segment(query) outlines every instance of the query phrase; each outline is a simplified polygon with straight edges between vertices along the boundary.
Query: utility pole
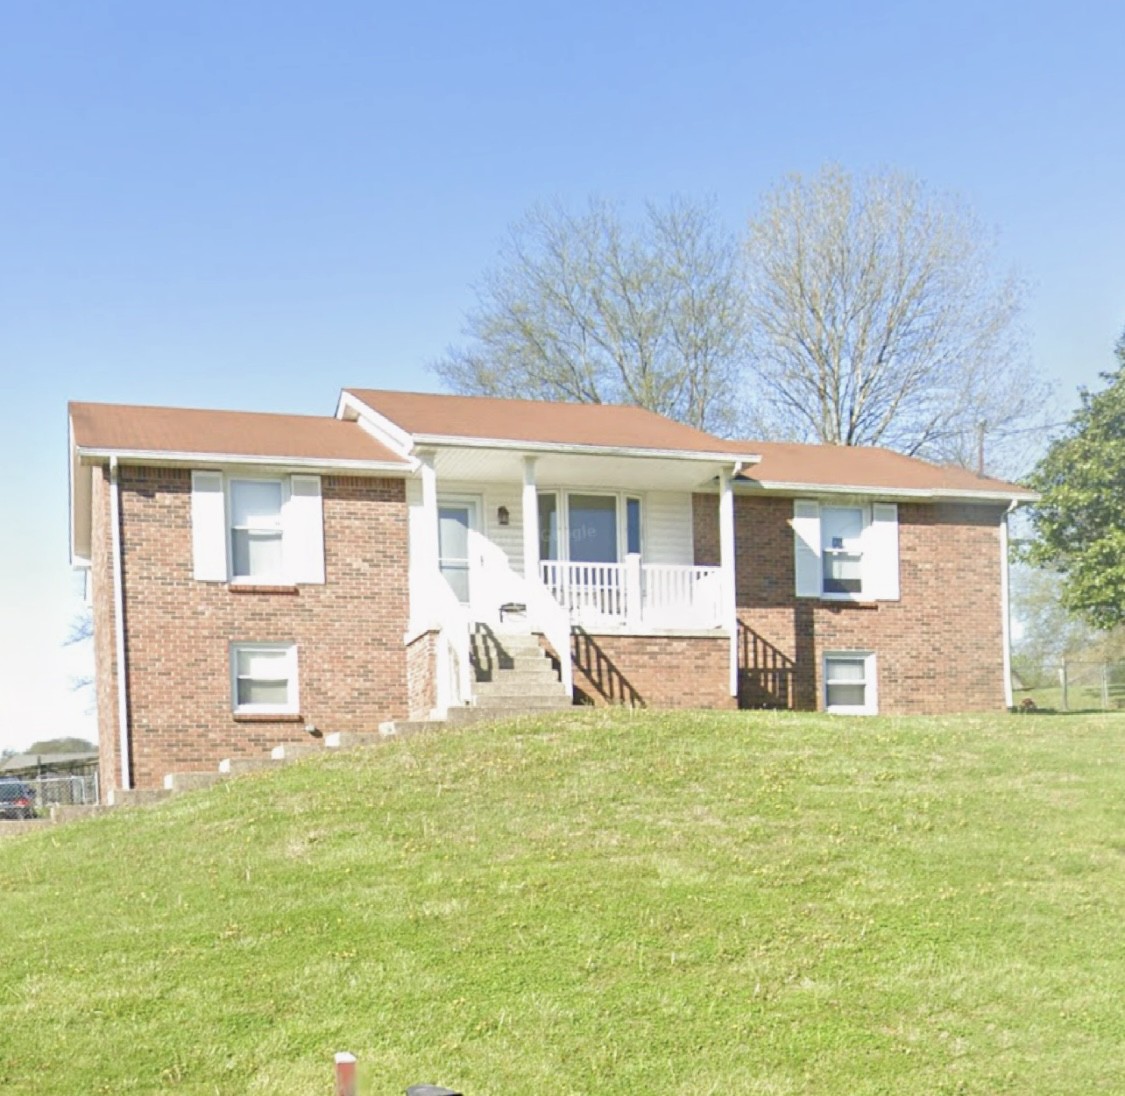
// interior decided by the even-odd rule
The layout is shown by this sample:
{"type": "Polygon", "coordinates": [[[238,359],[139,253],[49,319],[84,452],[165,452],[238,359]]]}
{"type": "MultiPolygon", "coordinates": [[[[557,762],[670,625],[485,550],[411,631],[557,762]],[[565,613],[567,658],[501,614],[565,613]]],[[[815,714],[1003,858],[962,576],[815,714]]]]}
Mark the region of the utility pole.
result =
{"type": "Polygon", "coordinates": [[[977,423],[978,449],[977,474],[983,476],[985,467],[985,436],[987,424],[983,419],[977,423]]]}

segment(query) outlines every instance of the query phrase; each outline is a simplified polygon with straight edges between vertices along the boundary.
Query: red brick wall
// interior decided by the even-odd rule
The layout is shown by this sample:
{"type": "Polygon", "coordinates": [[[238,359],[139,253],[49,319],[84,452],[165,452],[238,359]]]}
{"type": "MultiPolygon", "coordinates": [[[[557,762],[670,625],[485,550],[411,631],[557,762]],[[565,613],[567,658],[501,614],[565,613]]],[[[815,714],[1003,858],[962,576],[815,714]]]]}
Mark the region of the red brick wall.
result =
{"type": "Polygon", "coordinates": [[[593,634],[578,632],[572,637],[575,689],[579,700],[595,704],[620,704],[659,708],[732,708],[736,703],[729,690],[729,639],[725,636],[645,636],[593,634]]]}
{"type": "Polygon", "coordinates": [[[408,718],[412,720],[426,720],[437,704],[436,673],[436,654],[437,632],[429,631],[415,637],[406,649],[408,700],[408,718]]]}
{"type": "MultiPolygon", "coordinates": [[[[772,703],[803,709],[822,708],[822,657],[825,651],[860,650],[876,653],[879,710],[884,713],[938,713],[1002,708],[1004,701],[1000,539],[1001,506],[951,503],[899,503],[900,600],[869,605],[795,598],[792,499],[741,496],[736,499],[737,589],[739,612],[743,703],[751,706],[772,703]]],[[[695,496],[696,562],[701,565],[718,563],[717,498],[695,496]]]]}
{"type": "MultiPolygon", "coordinates": [[[[275,744],[305,740],[304,724],[313,723],[322,731],[376,731],[379,721],[405,717],[408,708],[406,662],[402,640],[407,621],[407,522],[403,481],[329,476],[322,479],[327,584],[301,586],[294,592],[249,593],[193,579],[189,474],[188,470],[122,467],[121,494],[128,679],[135,787],[159,786],[166,772],[213,769],[223,757],[258,757],[275,744]],[[300,715],[297,720],[234,718],[231,709],[230,645],[235,642],[295,642],[298,652],[300,715]]],[[[95,560],[95,617],[105,620],[106,586],[112,618],[112,585],[96,578],[108,569],[95,560]]],[[[114,681],[112,663],[102,646],[109,629],[102,626],[97,646],[99,689],[114,681]]],[[[95,501],[95,558],[103,551],[98,527],[108,512],[108,500],[95,501]]],[[[118,786],[120,769],[108,763],[103,770],[104,787],[118,786]]],[[[103,752],[114,735],[103,711],[100,724],[103,752]]]]}

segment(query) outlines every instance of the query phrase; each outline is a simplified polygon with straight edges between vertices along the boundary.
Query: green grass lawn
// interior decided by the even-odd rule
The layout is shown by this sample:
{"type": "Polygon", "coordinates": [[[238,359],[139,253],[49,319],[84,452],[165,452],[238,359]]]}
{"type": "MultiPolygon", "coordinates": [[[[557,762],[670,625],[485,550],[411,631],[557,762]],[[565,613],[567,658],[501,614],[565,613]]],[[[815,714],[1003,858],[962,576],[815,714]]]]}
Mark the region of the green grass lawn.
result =
{"type": "Polygon", "coordinates": [[[142,810],[123,812],[0,842],[0,1092],[78,1095],[158,1092],[330,1094],[332,1053],[350,1049],[361,1059],[364,1096],[399,1093],[413,1081],[439,1081],[473,1096],[531,1093],[1022,1094],[1125,1093],[1125,715],[853,720],[765,713],[634,715],[619,711],[428,736],[364,752],[322,757],[142,810]]]}

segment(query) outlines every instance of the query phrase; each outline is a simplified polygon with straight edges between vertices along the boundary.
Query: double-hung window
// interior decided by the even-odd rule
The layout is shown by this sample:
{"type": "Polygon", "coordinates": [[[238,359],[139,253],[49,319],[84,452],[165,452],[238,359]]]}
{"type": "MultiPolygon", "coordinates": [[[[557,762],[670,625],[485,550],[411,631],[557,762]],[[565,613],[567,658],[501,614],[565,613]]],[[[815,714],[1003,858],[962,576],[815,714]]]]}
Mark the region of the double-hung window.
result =
{"type": "Polygon", "coordinates": [[[229,485],[230,574],[233,581],[281,582],[284,578],[283,536],[282,519],[283,485],[280,480],[249,480],[231,479],[229,485]]]}
{"type": "Polygon", "coordinates": [[[193,573],[197,580],[241,584],[286,585],[325,583],[323,514],[320,476],[301,474],[266,476],[200,470],[192,472],[191,510],[193,573]]]}
{"type": "Polygon", "coordinates": [[[858,595],[863,594],[863,535],[865,524],[863,507],[846,507],[822,506],[820,512],[822,572],[822,593],[827,594],[858,595]]]}
{"type": "Polygon", "coordinates": [[[251,715],[268,714],[297,714],[299,707],[296,646],[292,644],[240,643],[231,647],[232,705],[235,714],[251,715]]]}
{"type": "Polygon", "coordinates": [[[823,664],[824,696],[825,711],[842,714],[876,714],[877,708],[875,665],[875,654],[867,652],[838,652],[825,654],[823,664]]]}
{"type": "Polygon", "coordinates": [[[899,600],[899,544],[898,507],[895,503],[832,501],[797,499],[794,503],[792,523],[795,547],[795,590],[797,597],[861,601],[899,600]]]}

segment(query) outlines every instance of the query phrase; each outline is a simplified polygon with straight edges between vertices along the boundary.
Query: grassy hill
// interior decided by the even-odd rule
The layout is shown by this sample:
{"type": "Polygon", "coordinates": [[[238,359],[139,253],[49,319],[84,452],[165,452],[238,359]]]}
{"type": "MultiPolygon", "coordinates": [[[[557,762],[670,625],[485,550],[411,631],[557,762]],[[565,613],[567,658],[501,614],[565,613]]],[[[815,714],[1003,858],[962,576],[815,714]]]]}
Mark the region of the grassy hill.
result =
{"type": "Polygon", "coordinates": [[[310,1094],[331,1092],[331,1054],[347,1048],[361,1057],[364,1096],[399,1093],[412,1081],[436,1080],[476,1096],[525,1093],[1026,1094],[1125,1092],[1125,933],[1125,715],[852,720],[773,714],[632,714],[622,711],[430,736],[251,776],[147,810],[127,811],[0,842],[0,1092],[74,1095],[160,1092],[310,1094]]]}

